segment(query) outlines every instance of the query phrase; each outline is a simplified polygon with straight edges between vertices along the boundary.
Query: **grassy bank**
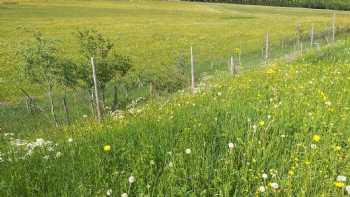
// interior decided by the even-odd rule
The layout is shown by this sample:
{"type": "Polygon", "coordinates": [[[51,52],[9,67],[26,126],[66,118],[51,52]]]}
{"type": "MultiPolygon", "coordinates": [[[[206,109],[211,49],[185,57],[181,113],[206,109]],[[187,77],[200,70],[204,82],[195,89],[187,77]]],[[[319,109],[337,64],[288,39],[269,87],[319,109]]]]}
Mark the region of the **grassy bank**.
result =
{"type": "Polygon", "coordinates": [[[349,160],[349,91],[350,85],[349,40],[317,52],[311,53],[294,63],[289,64],[279,63],[234,77],[220,73],[220,80],[213,80],[195,95],[181,93],[163,102],[150,103],[124,118],[120,117],[100,125],[89,123],[85,126],[67,128],[66,132],[50,133],[42,139],[13,140],[17,137],[2,134],[0,173],[1,177],[0,188],[1,195],[52,196],[103,196],[109,194],[116,196],[126,193],[130,196],[212,196],[216,195],[229,196],[341,196],[347,193],[345,186],[350,184],[341,176],[350,177],[349,160]]]}

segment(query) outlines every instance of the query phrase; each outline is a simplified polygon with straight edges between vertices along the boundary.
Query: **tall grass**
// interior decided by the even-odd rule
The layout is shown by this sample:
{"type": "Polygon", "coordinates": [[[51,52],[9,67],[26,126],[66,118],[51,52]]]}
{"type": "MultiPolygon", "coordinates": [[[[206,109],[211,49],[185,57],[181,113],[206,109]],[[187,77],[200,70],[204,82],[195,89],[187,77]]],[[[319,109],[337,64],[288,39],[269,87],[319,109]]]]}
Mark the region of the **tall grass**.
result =
{"type": "Polygon", "coordinates": [[[175,96],[162,102],[150,103],[128,115],[107,121],[99,126],[89,122],[85,127],[69,128],[64,132],[54,133],[43,140],[15,141],[16,136],[2,135],[0,174],[0,193],[3,196],[103,196],[112,193],[114,197],[126,193],[130,196],[279,196],[341,196],[347,193],[345,186],[350,184],[340,176],[350,176],[349,159],[350,134],[349,129],[349,96],[350,92],[349,41],[338,43],[337,47],[327,48],[321,53],[310,54],[292,64],[281,63],[233,77],[226,74],[219,74],[221,79],[207,82],[199,92],[194,95],[180,92],[175,96]],[[135,182],[129,182],[130,177],[135,178],[135,182]],[[15,143],[10,146],[9,141],[15,143]]]}

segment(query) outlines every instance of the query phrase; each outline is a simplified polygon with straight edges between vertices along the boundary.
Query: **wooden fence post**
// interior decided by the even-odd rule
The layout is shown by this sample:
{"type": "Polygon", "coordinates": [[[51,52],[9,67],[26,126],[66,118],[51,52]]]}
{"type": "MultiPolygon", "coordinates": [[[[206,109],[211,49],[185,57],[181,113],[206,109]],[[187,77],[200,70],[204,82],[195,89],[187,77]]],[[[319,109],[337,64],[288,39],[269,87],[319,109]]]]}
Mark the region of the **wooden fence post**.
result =
{"type": "Polygon", "coordinates": [[[195,72],[194,63],[193,50],[192,45],[190,49],[191,61],[191,87],[193,94],[195,90],[195,72]]]}
{"type": "Polygon", "coordinates": [[[310,42],[311,48],[313,48],[314,42],[314,24],[312,24],[310,35],[310,42]]]}
{"type": "Polygon", "coordinates": [[[268,65],[269,63],[269,34],[267,31],[266,35],[265,46],[265,65],[268,65]]]}
{"type": "Polygon", "coordinates": [[[91,58],[92,72],[93,76],[94,88],[96,104],[97,118],[100,123],[101,119],[101,114],[99,102],[98,89],[96,73],[95,62],[94,64],[94,59],[92,56],[91,58]]]}
{"type": "Polygon", "coordinates": [[[230,58],[230,72],[233,76],[234,72],[234,59],[232,55],[230,58]]]}
{"type": "Polygon", "coordinates": [[[333,13],[332,22],[332,42],[334,43],[335,42],[336,30],[336,15],[337,14],[333,13]]]}

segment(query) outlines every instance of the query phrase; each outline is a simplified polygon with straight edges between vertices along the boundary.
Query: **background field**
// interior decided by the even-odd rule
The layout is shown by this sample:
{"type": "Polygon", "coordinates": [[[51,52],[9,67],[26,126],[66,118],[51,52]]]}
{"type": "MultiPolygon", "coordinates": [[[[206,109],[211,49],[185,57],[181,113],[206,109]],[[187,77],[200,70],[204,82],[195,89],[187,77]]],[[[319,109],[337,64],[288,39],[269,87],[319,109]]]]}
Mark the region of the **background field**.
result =
{"type": "MultiPolygon", "coordinates": [[[[166,71],[163,67],[175,64],[178,57],[182,55],[188,60],[189,48],[193,44],[196,58],[197,69],[201,72],[226,67],[227,58],[231,55],[234,48],[240,47],[244,56],[248,58],[243,58],[244,66],[249,66],[251,60],[261,56],[248,57],[250,53],[260,54],[265,32],[269,31],[274,42],[279,44],[280,39],[295,35],[296,23],[300,23],[304,31],[309,30],[312,22],[316,24],[316,31],[324,31],[331,23],[331,11],[312,10],[289,8],[281,8],[219,4],[210,4],[179,2],[135,1],[137,2],[117,1],[60,1],[50,2],[34,1],[20,1],[14,4],[4,3],[0,4],[0,63],[1,68],[0,79],[0,101],[17,101],[21,94],[18,90],[19,85],[25,88],[34,95],[42,95],[41,89],[19,79],[20,68],[17,59],[14,55],[16,48],[21,41],[28,39],[31,34],[25,31],[37,29],[43,32],[47,36],[61,40],[66,55],[74,58],[78,51],[75,39],[72,34],[79,28],[94,28],[105,33],[115,41],[121,53],[131,56],[139,72],[145,69],[152,69],[157,70],[161,73],[166,71]]],[[[337,12],[337,22],[339,26],[349,23],[349,12],[337,12]]]]}
{"type": "MultiPolygon", "coordinates": [[[[228,3],[247,4],[258,5],[273,6],[277,6],[296,7],[314,8],[321,9],[325,9],[346,10],[350,10],[350,2],[347,0],[205,0],[205,2],[223,2],[228,3]]],[[[199,1],[201,2],[203,0],[193,0],[195,1],[199,1]]]]}

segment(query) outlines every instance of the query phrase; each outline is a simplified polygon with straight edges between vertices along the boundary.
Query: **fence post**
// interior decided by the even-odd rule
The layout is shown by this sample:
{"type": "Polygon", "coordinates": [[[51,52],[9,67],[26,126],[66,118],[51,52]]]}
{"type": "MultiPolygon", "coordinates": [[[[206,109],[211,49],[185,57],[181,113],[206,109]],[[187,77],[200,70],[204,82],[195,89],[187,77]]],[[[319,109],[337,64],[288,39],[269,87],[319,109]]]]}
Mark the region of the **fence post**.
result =
{"type": "Polygon", "coordinates": [[[332,42],[334,43],[335,42],[336,30],[336,15],[337,14],[333,13],[332,24],[332,42]]]}
{"type": "Polygon", "coordinates": [[[310,35],[310,42],[311,48],[313,48],[314,42],[314,24],[312,24],[310,35]]]}
{"type": "Polygon", "coordinates": [[[269,61],[269,34],[267,31],[266,35],[265,46],[265,65],[268,65],[269,61]]]}
{"type": "Polygon", "coordinates": [[[191,87],[193,94],[195,90],[195,72],[194,63],[193,50],[192,45],[190,49],[191,61],[191,87]]]}
{"type": "Polygon", "coordinates": [[[232,55],[230,58],[230,71],[233,76],[234,73],[234,59],[232,55]]]}
{"type": "Polygon", "coordinates": [[[99,102],[98,89],[96,73],[95,62],[94,64],[94,59],[92,56],[91,58],[92,72],[93,76],[94,88],[96,104],[97,118],[100,123],[101,119],[101,114],[99,102]]]}

